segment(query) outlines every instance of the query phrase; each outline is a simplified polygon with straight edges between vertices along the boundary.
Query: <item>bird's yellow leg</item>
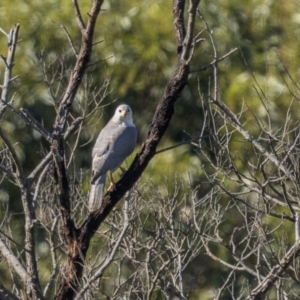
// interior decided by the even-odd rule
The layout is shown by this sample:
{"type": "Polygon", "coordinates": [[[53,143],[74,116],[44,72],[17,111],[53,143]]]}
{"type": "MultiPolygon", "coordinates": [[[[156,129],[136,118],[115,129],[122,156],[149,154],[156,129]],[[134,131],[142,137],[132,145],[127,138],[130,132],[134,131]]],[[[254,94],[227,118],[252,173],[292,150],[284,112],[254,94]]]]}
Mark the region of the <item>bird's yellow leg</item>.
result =
{"type": "Polygon", "coordinates": [[[110,183],[108,188],[107,191],[112,191],[115,187],[115,185],[113,177],[112,172],[109,172],[110,176],[110,183]]]}
{"type": "MultiPolygon", "coordinates": [[[[112,191],[115,187],[115,183],[113,177],[112,172],[109,172],[110,182],[109,186],[107,190],[108,191],[112,191]]],[[[127,171],[126,169],[120,166],[118,167],[121,169],[122,173],[122,175],[127,171]]]]}

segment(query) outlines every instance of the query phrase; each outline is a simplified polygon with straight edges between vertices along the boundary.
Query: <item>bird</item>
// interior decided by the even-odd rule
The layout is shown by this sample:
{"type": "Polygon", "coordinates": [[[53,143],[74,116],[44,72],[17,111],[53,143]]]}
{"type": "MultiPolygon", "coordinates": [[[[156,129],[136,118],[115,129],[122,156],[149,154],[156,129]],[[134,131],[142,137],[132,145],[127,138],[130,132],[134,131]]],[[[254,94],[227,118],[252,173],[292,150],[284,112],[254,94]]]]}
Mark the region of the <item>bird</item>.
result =
{"type": "Polygon", "coordinates": [[[135,147],[137,138],[137,131],[133,119],[132,111],[129,105],[125,104],[122,104],[117,107],[113,116],[107,124],[101,131],[99,134],[92,151],[92,171],[91,184],[88,205],[89,210],[92,211],[99,209],[101,207],[103,195],[107,174],[110,170],[111,183],[108,190],[111,190],[114,185],[112,174],[115,170],[119,168],[123,162],[133,151],[135,147]]]}

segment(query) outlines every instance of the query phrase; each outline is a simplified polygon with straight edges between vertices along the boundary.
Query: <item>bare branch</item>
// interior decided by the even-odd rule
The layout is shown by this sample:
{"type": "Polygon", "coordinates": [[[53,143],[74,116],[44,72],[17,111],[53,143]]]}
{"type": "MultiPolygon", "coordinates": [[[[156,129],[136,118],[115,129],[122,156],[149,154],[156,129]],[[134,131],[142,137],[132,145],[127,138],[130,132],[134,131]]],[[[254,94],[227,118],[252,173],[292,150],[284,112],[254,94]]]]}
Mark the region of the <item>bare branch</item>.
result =
{"type": "Polygon", "coordinates": [[[213,102],[222,110],[227,118],[231,124],[233,126],[243,135],[245,139],[254,145],[256,149],[260,151],[264,156],[271,161],[282,171],[292,180],[296,182],[295,178],[294,177],[289,171],[282,163],[282,162],[278,160],[274,154],[268,151],[254,138],[250,135],[248,131],[246,131],[240,123],[236,116],[222,103],[218,100],[214,100],[213,102]]]}
{"type": "MultiPolygon", "coordinates": [[[[82,41],[79,53],[74,67],[69,79],[68,85],[58,109],[57,117],[55,121],[53,135],[55,139],[59,139],[62,137],[69,112],[69,111],[74,100],[79,86],[80,85],[85,71],[87,67],[91,57],[92,49],[93,36],[97,18],[104,0],[94,0],[92,6],[90,13],[90,17],[88,21],[86,29],[82,33],[82,41]]],[[[75,1],[75,7],[77,4],[75,1]]]]}
{"type": "MultiPolygon", "coordinates": [[[[33,200],[33,207],[35,208],[37,204],[40,191],[41,185],[44,180],[45,177],[49,171],[49,169],[51,165],[49,162],[48,164],[46,164],[43,170],[40,175],[36,184],[33,200]]],[[[50,155],[48,156],[50,157],[50,155]]],[[[50,158],[48,159],[50,160],[50,158]]]]}
{"type": "Polygon", "coordinates": [[[20,25],[21,24],[17,23],[14,29],[13,28],[7,36],[8,40],[8,51],[7,58],[5,58],[5,62],[6,66],[4,74],[4,81],[2,87],[1,99],[0,104],[0,121],[2,118],[6,107],[5,103],[9,102],[8,101],[8,97],[10,86],[10,84],[12,80],[12,71],[14,64],[14,59],[16,48],[18,36],[20,25]]]}
{"type": "Polygon", "coordinates": [[[76,58],[78,54],[74,44],[70,35],[66,28],[63,24],[60,25],[55,22],[52,19],[52,22],[61,28],[62,28],[65,33],[70,44],[72,50],[73,50],[75,56],[76,58]]]}
{"type": "Polygon", "coordinates": [[[22,114],[26,119],[27,121],[26,123],[33,127],[36,130],[40,133],[41,133],[43,137],[51,143],[52,141],[52,137],[51,133],[48,132],[43,125],[36,120],[30,113],[27,109],[21,108],[20,110],[22,114]]]}
{"type": "Polygon", "coordinates": [[[33,181],[38,174],[44,170],[44,169],[48,164],[51,160],[52,156],[52,154],[50,151],[45,157],[36,167],[29,175],[27,178],[28,181],[31,182],[33,181]]]}
{"type": "Polygon", "coordinates": [[[22,186],[24,185],[24,181],[23,183],[24,178],[23,169],[21,163],[13,146],[9,140],[3,132],[1,128],[0,129],[0,136],[4,142],[7,147],[12,158],[16,168],[16,172],[14,173],[19,184],[22,186]]]}
{"type": "Polygon", "coordinates": [[[59,220],[59,219],[58,215],[54,220],[54,221],[49,232],[49,242],[51,254],[52,262],[53,263],[52,268],[52,273],[44,289],[43,296],[45,296],[45,298],[50,287],[53,282],[56,275],[58,271],[58,263],[56,255],[56,251],[53,239],[53,235],[59,220]]]}
{"type": "Polygon", "coordinates": [[[77,130],[84,120],[84,117],[79,117],[77,118],[76,118],[68,128],[64,134],[64,139],[65,141],[69,139],[72,134],[77,130]]]}
{"type": "Polygon", "coordinates": [[[72,0],[73,5],[75,12],[75,16],[76,14],[77,21],[79,28],[82,33],[83,34],[86,28],[83,20],[82,17],[79,7],[78,2],[77,0],[72,0]]]}
{"type": "Polygon", "coordinates": [[[0,299],[3,300],[22,300],[18,297],[12,292],[3,286],[1,282],[0,283],[0,299]]]}
{"type": "Polygon", "coordinates": [[[98,64],[111,58],[115,56],[113,55],[111,55],[103,59],[93,62],[89,64],[88,63],[88,67],[90,67],[94,65],[98,64]]]}
{"type": "Polygon", "coordinates": [[[12,105],[3,101],[2,101],[4,105],[13,111],[13,113],[17,115],[18,117],[26,122],[26,124],[30,126],[40,133],[43,137],[51,143],[52,142],[52,138],[50,133],[45,129],[43,125],[38,122],[30,113],[27,109],[25,109],[21,108],[20,111],[22,112],[17,111],[12,105]]]}
{"type": "Polygon", "coordinates": [[[3,172],[10,176],[13,175],[14,175],[14,174],[13,170],[9,167],[3,166],[5,165],[0,164],[0,168],[2,171],[3,172]]]}
{"type": "Polygon", "coordinates": [[[191,60],[193,52],[194,29],[195,25],[195,19],[197,11],[197,10],[200,0],[190,0],[190,4],[188,10],[189,15],[188,18],[187,25],[186,34],[183,41],[183,45],[184,45],[182,53],[182,58],[185,62],[187,65],[191,60]]]}
{"type": "Polygon", "coordinates": [[[2,238],[0,238],[0,250],[2,254],[13,268],[25,285],[27,282],[29,274],[28,275],[25,269],[17,258],[11,251],[7,246],[2,238]]]}
{"type": "MultiPolygon", "coordinates": [[[[37,175],[44,170],[44,169],[52,159],[52,154],[50,151],[45,157],[39,164],[31,173],[27,178],[28,182],[32,182],[37,175]]],[[[78,117],[80,118],[75,119],[71,125],[66,131],[64,135],[64,141],[67,141],[78,128],[78,127],[82,122],[85,119],[82,117],[78,117]]]]}
{"type": "Polygon", "coordinates": [[[155,155],[161,153],[171,150],[180,146],[188,144],[192,144],[193,142],[202,138],[203,137],[196,137],[189,140],[185,141],[183,141],[181,142],[169,147],[167,147],[163,149],[161,149],[155,152],[155,155]]]}
{"type": "Polygon", "coordinates": [[[0,26],[0,30],[8,39],[9,35],[8,33],[6,33],[0,26]]]}
{"type": "Polygon", "coordinates": [[[268,274],[255,289],[252,290],[246,300],[250,300],[261,299],[261,298],[265,293],[269,291],[276,281],[278,281],[285,272],[288,267],[292,262],[294,258],[298,256],[300,252],[300,241],[298,240],[290,249],[285,255],[279,262],[279,263],[274,266],[268,274]]]}
{"type": "Polygon", "coordinates": [[[230,56],[231,54],[238,50],[238,48],[233,48],[235,49],[232,49],[224,55],[222,57],[214,59],[213,61],[208,64],[203,65],[198,68],[192,69],[190,70],[190,74],[202,71],[204,71],[208,68],[216,64],[230,56]]]}
{"type": "Polygon", "coordinates": [[[121,230],[119,235],[114,244],[114,245],[109,254],[105,259],[100,268],[96,271],[94,275],[91,276],[77,295],[75,299],[76,300],[82,299],[82,298],[84,294],[88,289],[93,282],[103,275],[104,272],[111,263],[115,256],[116,252],[120,246],[120,244],[130,224],[129,222],[130,220],[128,214],[129,204],[130,198],[130,194],[128,191],[126,197],[125,195],[124,210],[124,222],[122,230],[121,230]]]}

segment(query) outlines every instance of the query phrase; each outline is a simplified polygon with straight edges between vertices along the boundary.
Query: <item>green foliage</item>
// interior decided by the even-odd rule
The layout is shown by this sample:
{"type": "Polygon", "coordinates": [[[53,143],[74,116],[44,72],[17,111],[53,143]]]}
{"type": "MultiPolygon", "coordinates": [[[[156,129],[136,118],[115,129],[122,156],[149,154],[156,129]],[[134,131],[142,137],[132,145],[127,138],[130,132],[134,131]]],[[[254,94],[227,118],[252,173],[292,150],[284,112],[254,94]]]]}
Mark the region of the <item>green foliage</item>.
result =
{"type": "MultiPolygon", "coordinates": [[[[300,19],[299,4],[295,1],[282,1],[260,0],[244,2],[225,0],[212,1],[202,0],[200,8],[214,34],[219,57],[234,47],[240,47],[240,53],[235,53],[219,64],[219,75],[220,98],[235,112],[246,110],[241,122],[250,123],[256,119],[267,125],[266,107],[272,112],[274,125],[280,130],[283,125],[283,117],[290,104],[291,95],[287,86],[293,91],[293,82],[286,83],[290,76],[294,78],[299,77],[300,19]],[[288,66],[289,75],[284,67],[288,66]]],[[[91,92],[86,96],[83,86],[79,92],[76,105],[72,112],[76,118],[85,109],[82,103],[93,94],[92,92],[110,77],[109,94],[102,104],[109,103],[117,99],[117,103],[126,102],[133,107],[134,117],[139,133],[139,145],[147,134],[152,115],[165,86],[173,73],[177,52],[172,25],[172,5],[170,1],[122,1],[114,1],[106,1],[97,26],[96,41],[102,42],[94,46],[92,62],[107,59],[90,67],[84,81],[91,92]]],[[[9,0],[0,5],[0,27],[7,31],[17,22],[21,22],[20,44],[16,54],[14,73],[18,78],[13,84],[11,95],[14,99],[14,108],[26,107],[50,132],[55,115],[55,102],[46,81],[54,80],[53,88],[56,92],[56,102],[62,96],[74,59],[74,54],[64,31],[60,25],[64,25],[77,50],[80,40],[79,31],[70,1],[65,0],[29,1],[9,0]]],[[[202,128],[203,107],[199,99],[199,84],[201,93],[213,93],[210,79],[213,71],[209,69],[191,76],[190,83],[176,106],[174,118],[160,147],[165,147],[197,135],[202,128]]],[[[190,181],[195,185],[203,180],[202,162],[193,151],[192,147],[185,145],[158,155],[150,164],[143,178],[142,183],[151,178],[161,191],[165,188],[159,184],[166,175],[181,175],[187,185],[190,181]]],[[[8,113],[0,125],[9,135],[12,142],[17,144],[16,149],[19,156],[25,164],[25,172],[29,172],[43,154],[43,149],[50,146],[12,113],[8,113]]],[[[84,171],[84,191],[88,190],[91,147],[93,143],[88,143],[111,116],[116,104],[98,110],[97,119],[89,118],[83,132],[79,150],[75,162],[84,171]],[[96,129],[91,129],[96,123],[96,129]]],[[[192,66],[196,68],[213,61],[211,42],[205,32],[202,36],[206,39],[196,48],[192,66]]],[[[237,166],[248,158],[250,148],[237,138],[231,145],[232,153],[237,155],[237,166]]],[[[19,195],[10,183],[3,183],[0,190],[9,191],[10,199],[19,199],[19,195]]],[[[215,279],[207,276],[219,267],[215,263],[203,271],[203,278],[215,279]]],[[[80,7],[86,21],[90,1],[81,1],[80,7]]],[[[21,204],[10,200],[9,209],[15,213],[19,213],[21,204]]],[[[6,55],[6,45],[0,35],[0,53],[6,55]]],[[[291,108],[291,118],[298,118],[299,111],[291,108]]],[[[6,206],[3,199],[0,211],[0,218],[5,212],[6,206]]],[[[255,136],[259,129],[249,125],[250,132],[255,136]]],[[[199,21],[196,29],[200,32],[205,26],[199,21]]],[[[203,279],[208,291],[213,284],[203,279]]],[[[15,223],[13,231],[22,233],[15,223]]],[[[220,256],[224,257],[223,249],[218,249],[220,256]]],[[[47,262],[41,260],[41,264],[46,268],[47,262]]],[[[2,65],[0,76],[1,81],[3,77],[2,65]]],[[[170,190],[174,191],[174,186],[170,185],[170,190]]],[[[228,225],[233,225],[231,218],[228,225]]]]}

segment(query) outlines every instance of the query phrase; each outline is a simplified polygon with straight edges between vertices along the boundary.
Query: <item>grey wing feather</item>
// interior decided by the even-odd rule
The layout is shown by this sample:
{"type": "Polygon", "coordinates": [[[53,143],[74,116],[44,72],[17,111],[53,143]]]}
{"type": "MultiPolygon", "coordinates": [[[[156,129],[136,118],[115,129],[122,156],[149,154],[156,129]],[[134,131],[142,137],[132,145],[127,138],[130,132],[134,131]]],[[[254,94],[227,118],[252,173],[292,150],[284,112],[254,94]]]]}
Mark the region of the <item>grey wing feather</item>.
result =
{"type": "Polygon", "coordinates": [[[92,152],[93,158],[93,163],[92,167],[93,173],[93,177],[92,181],[108,171],[115,171],[122,163],[133,151],[136,143],[136,127],[131,127],[119,126],[112,124],[108,123],[106,127],[102,130],[98,137],[92,152]]]}
{"type": "Polygon", "coordinates": [[[119,126],[112,122],[109,122],[100,133],[97,139],[94,147],[92,153],[93,160],[92,165],[92,177],[88,209],[93,210],[100,208],[102,203],[103,193],[105,185],[106,175],[107,171],[115,171],[132,152],[135,148],[137,135],[135,126],[128,127],[124,126],[119,126]]]}
{"type": "Polygon", "coordinates": [[[112,125],[110,121],[102,130],[99,135],[94,146],[92,153],[93,160],[92,165],[92,182],[96,180],[97,177],[107,173],[108,169],[103,165],[105,165],[108,158],[115,139],[114,135],[111,134],[113,130],[112,129],[112,125]]]}
{"type": "Polygon", "coordinates": [[[95,182],[91,184],[90,191],[88,206],[89,210],[92,211],[93,211],[100,208],[102,203],[103,194],[106,178],[106,174],[105,174],[101,176],[97,178],[97,179],[95,182]]]}
{"type": "Polygon", "coordinates": [[[109,170],[114,171],[120,166],[123,162],[133,151],[135,147],[136,143],[136,128],[134,127],[122,127],[119,133],[117,138],[115,140],[109,156],[109,162],[108,166],[109,170]]]}

